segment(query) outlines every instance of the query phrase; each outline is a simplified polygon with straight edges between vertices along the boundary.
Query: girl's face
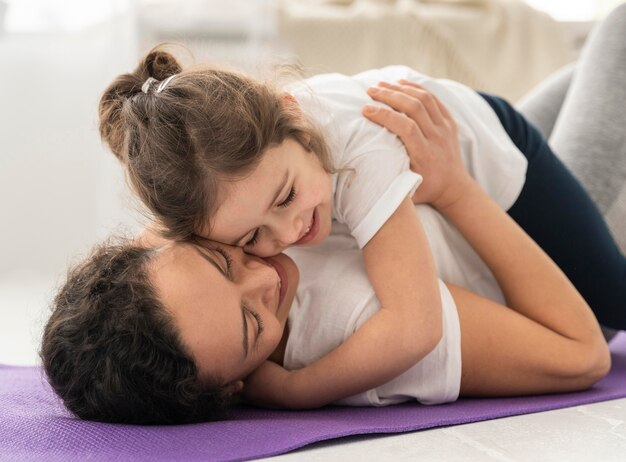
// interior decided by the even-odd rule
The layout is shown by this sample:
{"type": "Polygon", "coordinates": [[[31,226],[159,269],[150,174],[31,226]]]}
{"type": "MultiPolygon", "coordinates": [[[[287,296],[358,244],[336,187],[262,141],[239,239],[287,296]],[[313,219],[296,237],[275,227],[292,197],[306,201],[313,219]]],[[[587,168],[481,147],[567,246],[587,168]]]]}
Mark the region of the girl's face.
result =
{"type": "Polygon", "coordinates": [[[223,201],[210,221],[212,225],[208,238],[234,246],[243,247],[246,252],[262,257],[276,255],[291,245],[316,245],[330,234],[331,224],[332,177],[323,167],[316,155],[307,151],[300,143],[290,138],[282,143],[268,149],[255,169],[247,177],[220,184],[223,201]]]}
{"type": "Polygon", "coordinates": [[[190,351],[198,368],[201,377],[215,377],[227,384],[244,378],[270,356],[276,349],[282,339],[289,311],[297,288],[299,276],[297,267],[290,258],[282,254],[266,259],[245,254],[242,249],[211,243],[202,246],[189,243],[167,245],[159,249],[150,266],[150,278],[161,301],[173,317],[183,343],[190,351]]]}

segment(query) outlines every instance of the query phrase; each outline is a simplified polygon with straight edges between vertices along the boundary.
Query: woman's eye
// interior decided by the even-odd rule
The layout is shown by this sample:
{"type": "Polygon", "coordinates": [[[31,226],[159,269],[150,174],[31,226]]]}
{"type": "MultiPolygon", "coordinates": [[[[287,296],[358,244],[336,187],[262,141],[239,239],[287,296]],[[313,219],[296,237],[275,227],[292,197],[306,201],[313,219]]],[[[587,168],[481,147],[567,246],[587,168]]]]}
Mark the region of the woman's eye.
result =
{"type": "Polygon", "coordinates": [[[258,241],[259,231],[258,227],[257,230],[256,228],[252,237],[249,241],[245,243],[245,246],[254,246],[258,241]]]}
{"type": "Polygon", "coordinates": [[[292,186],[288,195],[286,199],[277,206],[282,207],[287,207],[294,200],[296,196],[296,192],[295,187],[292,186]]]}
{"type": "Polygon", "coordinates": [[[257,336],[262,333],[264,329],[264,325],[263,320],[260,315],[257,312],[250,310],[249,311],[255,319],[257,324],[257,336]]]}

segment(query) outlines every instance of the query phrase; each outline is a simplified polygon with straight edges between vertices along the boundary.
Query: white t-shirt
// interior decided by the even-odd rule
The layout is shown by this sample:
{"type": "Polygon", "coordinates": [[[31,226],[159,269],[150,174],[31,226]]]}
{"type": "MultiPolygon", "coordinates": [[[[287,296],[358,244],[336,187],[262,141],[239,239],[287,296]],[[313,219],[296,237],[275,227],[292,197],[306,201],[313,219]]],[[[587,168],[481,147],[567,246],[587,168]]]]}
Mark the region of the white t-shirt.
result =
{"type": "MultiPolygon", "coordinates": [[[[290,333],[284,364],[287,369],[301,368],[315,361],[347,339],[380,305],[366,275],[362,257],[359,252],[395,211],[403,199],[419,186],[422,177],[410,171],[408,156],[401,141],[387,130],[365,119],[360,113],[364,105],[373,103],[365,90],[383,80],[392,82],[402,79],[417,81],[441,100],[457,123],[462,157],[468,171],[491,197],[505,210],[513,205],[524,184],[527,161],[508,136],[490,106],[472,89],[453,81],[430,78],[404,66],[393,66],[369,71],[350,77],[338,74],[319,75],[290,90],[305,111],[317,124],[326,136],[335,167],[346,169],[334,175],[333,229],[330,237],[318,247],[292,247],[287,251],[301,269],[300,287],[289,317],[290,333]]],[[[440,283],[444,319],[442,340],[434,351],[404,374],[381,387],[342,401],[343,404],[368,405],[384,405],[412,399],[425,403],[438,403],[457,399],[460,382],[460,331],[454,302],[446,288],[440,283]]],[[[421,205],[416,208],[429,241],[440,280],[456,284],[501,303],[505,300],[492,273],[458,231],[430,206],[421,205]]]]}
{"type": "MultiPolygon", "coordinates": [[[[352,236],[347,233],[343,225],[335,222],[333,226],[335,232],[318,246],[290,248],[287,252],[296,262],[300,269],[300,282],[288,319],[290,331],[285,351],[283,366],[289,370],[299,369],[311,364],[340,345],[381,308],[366,272],[361,250],[352,236]]],[[[459,394],[461,369],[460,330],[456,306],[446,286],[440,281],[439,286],[442,305],[442,337],[435,349],[407,371],[384,385],[342,400],[335,404],[362,406],[383,406],[415,399],[424,404],[437,404],[456,400],[459,394]]]]}
{"type": "Polygon", "coordinates": [[[498,204],[507,209],[514,203],[524,183],[527,161],[507,135],[495,113],[482,97],[473,90],[454,81],[430,78],[405,66],[391,66],[386,68],[367,71],[351,77],[338,74],[326,74],[315,76],[289,90],[298,101],[303,109],[317,124],[328,142],[334,166],[345,170],[334,175],[333,218],[345,224],[362,249],[394,212],[405,197],[413,192],[421,181],[421,177],[410,170],[408,156],[403,144],[395,135],[362,116],[361,111],[365,105],[374,103],[365,90],[383,80],[394,82],[400,79],[407,79],[421,84],[441,100],[457,123],[463,160],[469,172],[498,204]]]}

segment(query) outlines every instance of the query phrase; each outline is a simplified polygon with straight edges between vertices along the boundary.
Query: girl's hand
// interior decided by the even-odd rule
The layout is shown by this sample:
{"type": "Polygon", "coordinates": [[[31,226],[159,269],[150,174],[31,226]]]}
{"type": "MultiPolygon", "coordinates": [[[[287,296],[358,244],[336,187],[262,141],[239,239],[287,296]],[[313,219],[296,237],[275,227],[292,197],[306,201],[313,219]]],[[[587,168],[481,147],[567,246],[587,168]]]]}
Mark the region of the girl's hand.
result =
{"type": "Polygon", "coordinates": [[[398,84],[380,82],[378,87],[368,88],[368,94],[375,100],[386,104],[393,109],[366,105],[363,111],[365,117],[385,127],[399,137],[405,145],[410,158],[410,169],[423,175],[423,182],[412,197],[414,203],[428,203],[439,209],[446,208],[462,196],[465,186],[471,179],[462,162],[460,154],[460,146],[456,124],[444,105],[431,93],[418,84],[401,79],[398,84]]]}
{"type": "Polygon", "coordinates": [[[272,408],[284,408],[288,407],[287,395],[288,379],[291,373],[279,365],[266,359],[261,365],[245,378],[242,393],[245,400],[250,403],[258,406],[272,408]]]}

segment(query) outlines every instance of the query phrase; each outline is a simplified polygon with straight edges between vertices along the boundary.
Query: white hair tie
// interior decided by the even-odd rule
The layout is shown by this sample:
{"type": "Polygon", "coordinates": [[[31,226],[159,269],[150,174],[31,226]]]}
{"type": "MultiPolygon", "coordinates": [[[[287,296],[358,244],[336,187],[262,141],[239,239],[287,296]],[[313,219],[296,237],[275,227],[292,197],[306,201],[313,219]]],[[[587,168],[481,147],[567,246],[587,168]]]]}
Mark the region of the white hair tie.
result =
{"type": "Polygon", "coordinates": [[[172,75],[160,83],[158,87],[157,88],[156,93],[160,93],[161,91],[165,89],[165,88],[169,83],[177,74],[174,74],[172,75]]]}
{"type": "Polygon", "coordinates": [[[142,92],[146,94],[148,94],[148,92],[153,83],[157,82],[157,80],[155,78],[151,77],[149,77],[144,83],[141,88],[142,92]]]}
{"type": "MultiPolygon", "coordinates": [[[[148,94],[149,90],[153,84],[159,81],[153,77],[149,77],[144,83],[141,88],[143,93],[148,94]]],[[[174,74],[169,77],[160,83],[154,93],[159,93],[164,90],[169,83],[177,74],[174,74]]]]}

